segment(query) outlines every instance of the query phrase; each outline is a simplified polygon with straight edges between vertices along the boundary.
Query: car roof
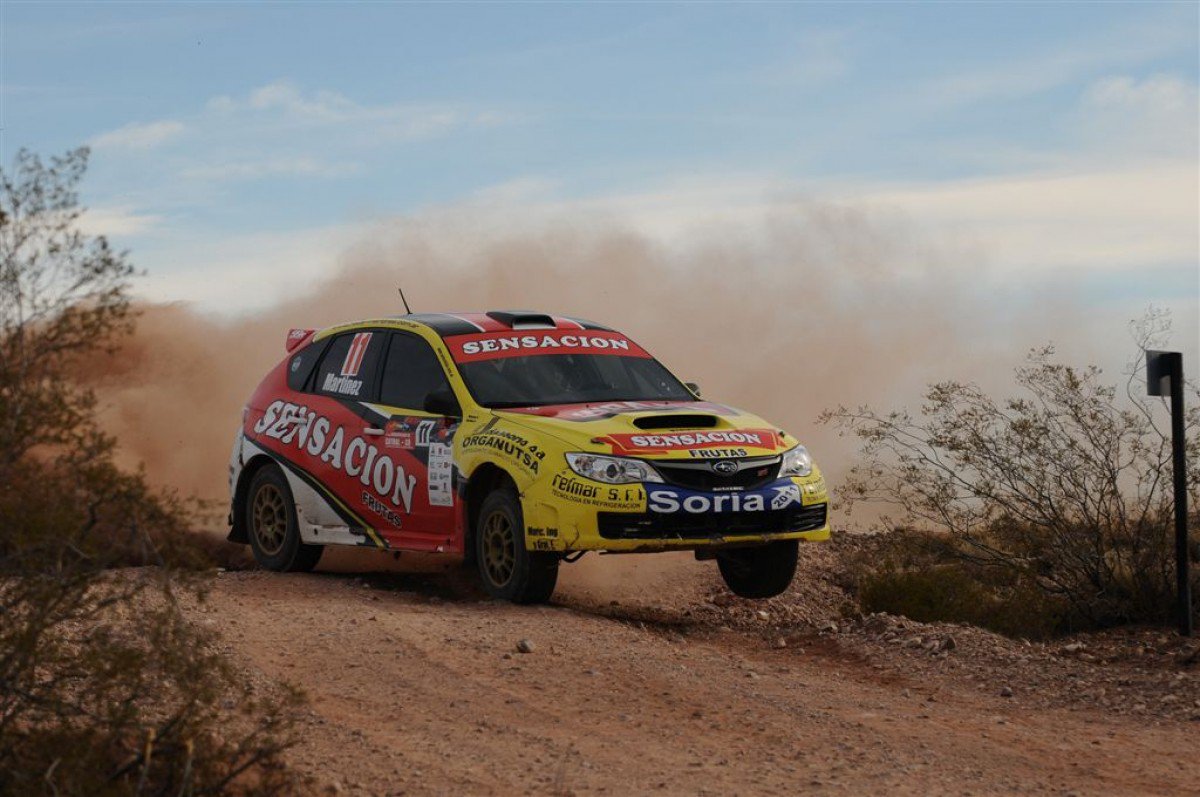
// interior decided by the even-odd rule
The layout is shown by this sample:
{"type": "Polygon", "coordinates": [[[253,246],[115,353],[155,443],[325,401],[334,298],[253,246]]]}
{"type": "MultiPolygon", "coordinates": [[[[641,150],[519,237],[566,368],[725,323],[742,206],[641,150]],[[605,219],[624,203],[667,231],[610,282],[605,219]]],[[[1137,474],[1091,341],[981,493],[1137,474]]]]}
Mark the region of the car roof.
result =
{"type": "Polygon", "coordinates": [[[532,311],[495,310],[482,312],[442,313],[415,313],[339,324],[321,331],[316,337],[321,338],[338,331],[375,324],[385,324],[389,321],[405,321],[419,324],[430,329],[442,338],[460,335],[494,332],[556,329],[561,330],[591,330],[612,331],[609,327],[584,319],[532,311]]]}

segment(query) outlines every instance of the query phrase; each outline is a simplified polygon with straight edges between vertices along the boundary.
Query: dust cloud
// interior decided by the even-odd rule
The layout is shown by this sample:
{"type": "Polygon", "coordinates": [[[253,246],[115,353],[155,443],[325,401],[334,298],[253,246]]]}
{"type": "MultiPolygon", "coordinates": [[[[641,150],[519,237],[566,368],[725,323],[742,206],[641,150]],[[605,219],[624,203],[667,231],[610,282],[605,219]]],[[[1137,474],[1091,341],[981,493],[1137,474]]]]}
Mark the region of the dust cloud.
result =
{"type": "MultiPolygon", "coordinates": [[[[248,316],[220,320],[182,304],[145,306],[135,334],[121,353],[103,362],[95,381],[106,429],[118,437],[124,465],[144,465],[153,482],[220,503],[225,499],[228,455],[243,403],[267,369],[284,357],[284,336],[289,327],[321,327],[342,321],[402,313],[395,286],[402,285],[415,312],[521,308],[588,317],[623,330],[651,350],[682,379],[699,382],[705,397],[753,411],[786,428],[807,444],[835,487],[852,460],[854,444],[815,422],[820,411],[840,404],[891,407],[915,400],[928,380],[983,376],[1028,344],[1016,333],[1045,310],[1028,305],[1021,315],[1001,309],[977,287],[987,280],[981,257],[966,248],[935,244],[889,216],[813,203],[794,203],[746,219],[705,222],[669,239],[649,234],[635,225],[571,214],[523,224],[483,224],[473,211],[450,211],[382,223],[304,294],[248,316]]],[[[657,567],[622,565],[619,572],[635,580],[659,578],[657,567]]],[[[577,571],[584,586],[594,570],[589,565],[577,571]]]]}

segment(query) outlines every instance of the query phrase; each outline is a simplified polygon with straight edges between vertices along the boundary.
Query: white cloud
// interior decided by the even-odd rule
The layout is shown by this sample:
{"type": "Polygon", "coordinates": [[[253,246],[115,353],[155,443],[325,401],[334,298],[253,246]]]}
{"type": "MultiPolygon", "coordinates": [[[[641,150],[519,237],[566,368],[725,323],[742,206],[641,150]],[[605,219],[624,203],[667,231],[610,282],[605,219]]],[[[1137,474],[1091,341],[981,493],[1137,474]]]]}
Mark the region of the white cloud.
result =
{"type": "Polygon", "coordinates": [[[1082,130],[1085,143],[1091,148],[1102,152],[1125,151],[1194,157],[1200,148],[1200,96],[1196,84],[1168,74],[1158,74],[1140,80],[1126,75],[1110,76],[1094,82],[1084,91],[1076,115],[1076,122],[1082,130]]]}
{"type": "Polygon", "coordinates": [[[500,108],[474,107],[451,103],[404,103],[362,104],[339,92],[321,89],[306,90],[289,81],[276,81],[249,90],[243,94],[215,96],[184,121],[170,120],[130,124],[95,137],[90,143],[110,158],[137,158],[143,169],[147,169],[146,151],[187,131],[190,145],[186,152],[171,150],[171,160],[148,170],[171,177],[182,176],[195,188],[202,182],[218,183],[281,177],[338,178],[362,173],[365,164],[383,148],[430,140],[462,130],[487,130],[524,123],[529,117],[500,108]]]}
{"type": "Polygon", "coordinates": [[[362,172],[362,162],[380,147],[432,139],[460,130],[494,128],[526,122],[526,117],[502,109],[470,108],[455,104],[424,104],[390,103],[366,106],[334,90],[305,90],[290,81],[275,81],[236,96],[224,95],[212,98],[188,124],[197,139],[208,143],[210,152],[182,167],[181,175],[194,181],[248,180],[279,176],[340,177],[362,172]],[[286,141],[288,152],[280,154],[280,141],[286,141]]]}
{"type": "Polygon", "coordinates": [[[203,180],[235,180],[256,179],[264,177],[312,177],[333,178],[354,175],[362,170],[359,164],[347,162],[331,162],[305,156],[295,157],[269,157],[259,160],[245,160],[216,163],[189,168],[182,173],[184,177],[203,180]]]}
{"type": "Polygon", "coordinates": [[[210,100],[207,107],[213,111],[224,114],[247,110],[256,111],[281,111],[304,121],[331,122],[345,121],[358,115],[363,111],[361,107],[340,93],[326,90],[319,90],[306,95],[297,86],[287,81],[276,81],[253,90],[244,98],[240,99],[228,96],[219,96],[210,100]]]}
{"type": "Polygon", "coordinates": [[[558,187],[557,182],[541,177],[527,176],[480,188],[472,192],[466,201],[470,204],[481,205],[527,204],[549,201],[558,187]]]}
{"type": "Polygon", "coordinates": [[[372,140],[377,143],[426,139],[455,129],[472,127],[489,128],[518,123],[524,119],[518,115],[494,109],[469,109],[453,104],[419,104],[395,103],[376,105],[362,105],[337,92],[326,90],[305,91],[288,81],[277,81],[254,89],[242,97],[221,96],[211,99],[206,106],[208,111],[219,116],[224,124],[272,124],[296,127],[319,127],[342,126],[352,133],[355,140],[372,140]]]}
{"type": "Polygon", "coordinates": [[[935,106],[1025,97],[1066,85],[1100,71],[1123,69],[1153,61],[1168,53],[1191,52],[1195,43],[1194,21],[1173,9],[1166,13],[1100,33],[1081,36],[1068,43],[1058,43],[1046,50],[1026,53],[1010,53],[997,60],[944,77],[938,77],[920,87],[918,93],[924,104],[935,106]]]}
{"type": "Polygon", "coordinates": [[[142,149],[157,146],[181,134],[185,129],[185,125],[179,121],[169,120],[162,120],[148,123],[131,123],[114,130],[98,135],[89,142],[96,149],[142,149]]]}
{"type": "Polygon", "coordinates": [[[1139,111],[1160,114],[1194,113],[1196,109],[1197,87],[1177,77],[1165,74],[1159,74],[1140,80],[1127,76],[1108,77],[1092,84],[1085,94],[1085,103],[1093,107],[1106,109],[1113,108],[1125,111],[1139,111]]]}
{"type": "Polygon", "coordinates": [[[145,232],[156,226],[161,220],[161,216],[137,213],[131,207],[90,207],[79,220],[78,227],[86,235],[104,235],[108,236],[133,235],[145,232]]]}

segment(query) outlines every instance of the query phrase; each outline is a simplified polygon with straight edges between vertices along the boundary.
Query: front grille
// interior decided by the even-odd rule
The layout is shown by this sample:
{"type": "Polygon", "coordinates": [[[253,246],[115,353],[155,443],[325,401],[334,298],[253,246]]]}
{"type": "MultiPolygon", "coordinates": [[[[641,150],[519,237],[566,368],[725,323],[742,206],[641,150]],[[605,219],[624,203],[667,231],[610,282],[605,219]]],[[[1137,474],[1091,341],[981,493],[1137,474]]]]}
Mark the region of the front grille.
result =
{"type": "Polygon", "coordinates": [[[827,504],[817,504],[805,507],[791,507],[781,510],[722,514],[714,513],[690,514],[681,512],[671,514],[598,512],[598,524],[601,537],[608,539],[692,539],[725,536],[754,535],[816,530],[821,528],[826,524],[827,504]]]}
{"type": "Polygon", "coordinates": [[[704,491],[740,491],[753,490],[772,482],[776,479],[780,465],[780,457],[769,457],[757,459],[725,460],[739,463],[743,469],[732,475],[723,475],[711,470],[711,463],[721,460],[703,460],[671,461],[655,460],[651,463],[669,484],[693,490],[704,491]]]}

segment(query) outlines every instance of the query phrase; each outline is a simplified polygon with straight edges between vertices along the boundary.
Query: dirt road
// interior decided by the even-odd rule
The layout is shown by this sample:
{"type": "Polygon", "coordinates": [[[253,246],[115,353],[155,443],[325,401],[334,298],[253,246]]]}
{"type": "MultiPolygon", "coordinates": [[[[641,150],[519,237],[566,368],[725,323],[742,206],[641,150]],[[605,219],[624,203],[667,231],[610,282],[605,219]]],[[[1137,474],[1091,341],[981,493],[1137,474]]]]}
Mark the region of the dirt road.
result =
{"type": "Polygon", "coordinates": [[[882,673],[871,662],[819,637],[779,649],[748,633],[689,619],[690,569],[669,588],[631,596],[584,585],[564,587],[555,606],[519,607],[487,601],[436,576],[227,573],[217,579],[210,601],[195,612],[220,632],[251,678],[288,679],[308,692],[313,711],[290,761],[313,776],[317,792],[357,794],[695,794],[724,795],[783,794],[1197,794],[1200,776],[1195,754],[1197,723],[1152,721],[1098,712],[1034,709],[1018,699],[982,694],[977,684],[935,683],[882,673]],[[669,621],[645,623],[640,608],[668,601],[678,609],[669,621]],[[533,642],[532,653],[516,652],[521,638],[533,642]]]}

